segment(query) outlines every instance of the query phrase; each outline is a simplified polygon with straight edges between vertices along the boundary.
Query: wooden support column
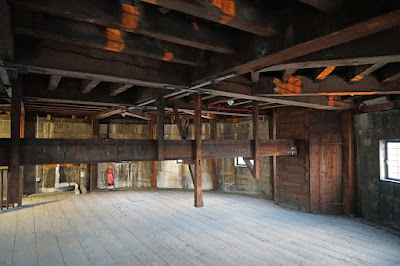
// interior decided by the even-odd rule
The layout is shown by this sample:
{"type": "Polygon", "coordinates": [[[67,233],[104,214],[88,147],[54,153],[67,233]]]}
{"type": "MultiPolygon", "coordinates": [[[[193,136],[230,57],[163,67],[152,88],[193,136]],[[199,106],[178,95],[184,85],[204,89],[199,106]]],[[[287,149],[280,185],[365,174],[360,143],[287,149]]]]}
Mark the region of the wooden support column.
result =
{"type": "Polygon", "coordinates": [[[253,171],[254,175],[253,175],[255,179],[259,179],[260,177],[260,171],[259,150],[259,145],[260,147],[259,140],[259,104],[257,101],[253,101],[253,129],[253,148],[254,160],[253,171]]]}
{"type": "Polygon", "coordinates": [[[195,170],[194,199],[194,203],[195,207],[203,207],[204,205],[202,197],[202,166],[203,162],[202,153],[202,123],[201,119],[202,104],[200,94],[195,94],[194,98],[195,102],[195,117],[194,121],[195,141],[195,170]]]}
{"type": "MultiPolygon", "coordinates": [[[[213,189],[216,190],[217,190],[219,185],[218,182],[217,173],[218,175],[217,168],[217,160],[218,159],[215,158],[211,159],[212,163],[212,173],[213,189]]],[[[211,140],[217,140],[217,123],[215,119],[211,120],[210,121],[210,130],[211,140]]]]}
{"type": "Polygon", "coordinates": [[[342,112],[342,128],[343,150],[343,212],[348,215],[353,215],[355,212],[355,197],[356,193],[355,188],[355,178],[354,143],[354,119],[353,114],[351,110],[346,110],[342,112]]]}
{"type": "MultiPolygon", "coordinates": [[[[156,188],[157,186],[157,168],[156,161],[152,161],[151,164],[151,186],[152,188],[156,188]]],[[[155,122],[154,120],[150,120],[149,123],[149,134],[151,139],[155,139],[156,135],[155,128],[155,122]]]]}
{"type": "MultiPolygon", "coordinates": [[[[178,110],[175,103],[173,103],[173,109],[175,117],[175,121],[176,121],[179,132],[182,140],[188,139],[187,138],[187,134],[186,130],[184,130],[182,122],[179,115],[178,110]]],[[[193,184],[193,186],[195,182],[195,178],[192,166],[193,161],[189,161],[188,166],[191,176],[193,184]]]]}
{"type": "Polygon", "coordinates": [[[165,110],[165,100],[163,96],[159,96],[157,102],[157,135],[156,133],[158,148],[158,161],[163,161],[164,159],[164,151],[165,147],[164,136],[164,130],[165,110]]]}
{"type": "MultiPolygon", "coordinates": [[[[95,164],[89,164],[89,175],[90,181],[89,179],[90,185],[90,191],[95,191],[98,187],[98,165],[97,163],[95,164]]],[[[92,120],[92,138],[95,139],[99,139],[99,120],[95,119],[96,120],[92,120]]]]}
{"type": "MultiPolygon", "coordinates": [[[[270,159],[270,174],[271,194],[271,198],[274,199],[274,194],[275,188],[274,190],[275,176],[276,160],[276,156],[271,156],[270,159]]],[[[274,121],[274,111],[272,115],[273,116],[268,116],[269,137],[270,140],[276,139],[276,133],[274,121]]]]}
{"type": "Polygon", "coordinates": [[[22,191],[20,191],[20,130],[21,107],[22,93],[22,79],[18,78],[14,83],[13,81],[12,90],[11,119],[11,133],[10,156],[9,178],[7,190],[8,189],[7,195],[8,199],[8,203],[14,205],[15,203],[21,206],[22,200],[22,191]]]}

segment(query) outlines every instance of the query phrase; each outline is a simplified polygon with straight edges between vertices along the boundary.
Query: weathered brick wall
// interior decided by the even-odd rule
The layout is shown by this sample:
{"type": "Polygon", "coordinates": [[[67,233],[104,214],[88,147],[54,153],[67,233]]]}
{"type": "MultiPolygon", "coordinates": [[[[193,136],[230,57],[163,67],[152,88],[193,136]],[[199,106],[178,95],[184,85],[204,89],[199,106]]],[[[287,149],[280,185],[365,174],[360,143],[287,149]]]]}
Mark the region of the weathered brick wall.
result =
{"type": "MultiPolygon", "coordinates": [[[[260,179],[256,181],[253,177],[247,167],[239,167],[234,165],[234,158],[220,159],[217,160],[218,179],[220,183],[220,189],[227,192],[237,192],[262,195],[268,198],[272,197],[271,196],[270,169],[270,162],[269,157],[260,157],[260,179]]],[[[217,138],[223,140],[251,140],[253,136],[253,131],[252,120],[236,123],[217,123],[217,138]]],[[[268,122],[265,118],[265,121],[260,121],[259,129],[260,131],[260,139],[265,140],[269,139],[269,131],[268,122]]]]}

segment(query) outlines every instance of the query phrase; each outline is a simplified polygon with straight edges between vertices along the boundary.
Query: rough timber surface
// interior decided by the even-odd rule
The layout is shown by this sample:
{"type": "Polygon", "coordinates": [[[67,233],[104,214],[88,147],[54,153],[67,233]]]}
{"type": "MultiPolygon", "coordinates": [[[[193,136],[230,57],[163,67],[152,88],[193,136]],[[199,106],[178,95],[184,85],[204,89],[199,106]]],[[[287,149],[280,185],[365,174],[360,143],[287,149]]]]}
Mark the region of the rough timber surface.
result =
{"type": "Polygon", "coordinates": [[[204,209],[193,208],[193,191],[152,190],[126,190],[124,191],[100,192],[78,195],[68,193],[31,196],[23,199],[23,207],[0,211],[0,265],[182,265],[355,265],[398,265],[400,261],[400,236],[357,220],[336,216],[314,215],[287,209],[274,205],[271,201],[238,195],[204,192],[204,209]]]}

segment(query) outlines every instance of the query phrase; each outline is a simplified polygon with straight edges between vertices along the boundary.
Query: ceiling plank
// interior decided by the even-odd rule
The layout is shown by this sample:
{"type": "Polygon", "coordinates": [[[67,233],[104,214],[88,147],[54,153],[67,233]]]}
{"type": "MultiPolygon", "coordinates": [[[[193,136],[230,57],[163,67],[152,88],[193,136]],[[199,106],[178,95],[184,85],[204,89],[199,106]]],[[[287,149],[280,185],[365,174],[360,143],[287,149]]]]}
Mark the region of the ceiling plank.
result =
{"type": "Polygon", "coordinates": [[[85,93],[90,93],[101,81],[102,80],[98,80],[94,79],[95,80],[83,80],[81,84],[82,89],[82,93],[87,94],[85,93]]]}
{"type": "Polygon", "coordinates": [[[51,91],[55,90],[58,86],[61,80],[62,76],[58,75],[51,75],[49,81],[48,91],[49,90],[51,91]]]}
{"type": "Polygon", "coordinates": [[[120,94],[133,87],[135,85],[131,84],[112,84],[110,88],[110,96],[116,96],[120,94]]]}
{"type": "Polygon", "coordinates": [[[275,26],[277,23],[277,17],[271,12],[266,11],[256,7],[253,7],[251,20],[248,20],[249,16],[246,12],[246,8],[249,8],[245,1],[237,0],[232,0],[218,1],[212,0],[193,2],[195,1],[171,0],[140,0],[143,2],[160,6],[211,21],[225,25],[258,35],[266,37],[277,36],[278,30],[275,26]],[[266,21],[265,17],[268,17],[270,21],[266,21]]]}
{"type": "Polygon", "coordinates": [[[205,62],[201,55],[201,51],[192,48],[155,39],[148,37],[120,31],[113,29],[106,29],[93,24],[67,19],[48,16],[44,16],[40,14],[25,11],[15,14],[14,30],[17,34],[21,34],[37,38],[47,39],[89,47],[146,57],[173,63],[177,63],[194,66],[204,66],[205,62]],[[122,35],[117,39],[111,35],[113,30],[122,35]]]}
{"type": "Polygon", "coordinates": [[[351,82],[357,82],[361,80],[372,73],[386,65],[386,63],[377,63],[367,68],[360,73],[353,77],[350,81],[351,82]]]}
{"type": "Polygon", "coordinates": [[[124,3],[116,5],[118,1],[100,0],[96,1],[80,0],[70,0],[66,2],[63,0],[52,0],[50,5],[46,0],[16,0],[11,3],[16,6],[36,11],[76,20],[88,22],[110,28],[117,29],[183,45],[219,53],[230,54],[236,53],[234,49],[229,46],[230,40],[229,34],[211,27],[205,23],[195,22],[191,23],[185,18],[171,14],[164,16],[156,10],[143,10],[141,4],[132,5],[124,3]],[[171,31],[171,27],[180,30],[171,31]]]}

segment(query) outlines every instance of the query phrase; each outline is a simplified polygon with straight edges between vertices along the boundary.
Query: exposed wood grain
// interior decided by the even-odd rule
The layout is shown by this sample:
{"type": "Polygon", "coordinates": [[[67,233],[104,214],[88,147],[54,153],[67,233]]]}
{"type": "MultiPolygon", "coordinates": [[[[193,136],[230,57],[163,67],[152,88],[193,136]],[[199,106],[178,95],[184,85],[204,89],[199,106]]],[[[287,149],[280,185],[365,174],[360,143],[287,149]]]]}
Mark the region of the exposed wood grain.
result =
{"type": "Polygon", "coordinates": [[[201,113],[202,105],[201,98],[200,94],[195,94],[194,98],[194,102],[195,106],[194,105],[195,115],[194,125],[195,145],[195,169],[194,200],[194,207],[203,207],[204,205],[202,195],[202,167],[203,163],[202,142],[202,122],[201,113]]]}
{"type": "Polygon", "coordinates": [[[50,77],[48,90],[52,91],[56,89],[58,86],[61,80],[62,76],[58,75],[51,75],[50,77]]]}
{"type": "Polygon", "coordinates": [[[355,147],[354,134],[354,119],[352,111],[343,111],[341,115],[342,132],[343,144],[343,212],[348,215],[352,215],[355,213],[356,201],[355,174],[355,155],[354,151],[355,147]]]}

